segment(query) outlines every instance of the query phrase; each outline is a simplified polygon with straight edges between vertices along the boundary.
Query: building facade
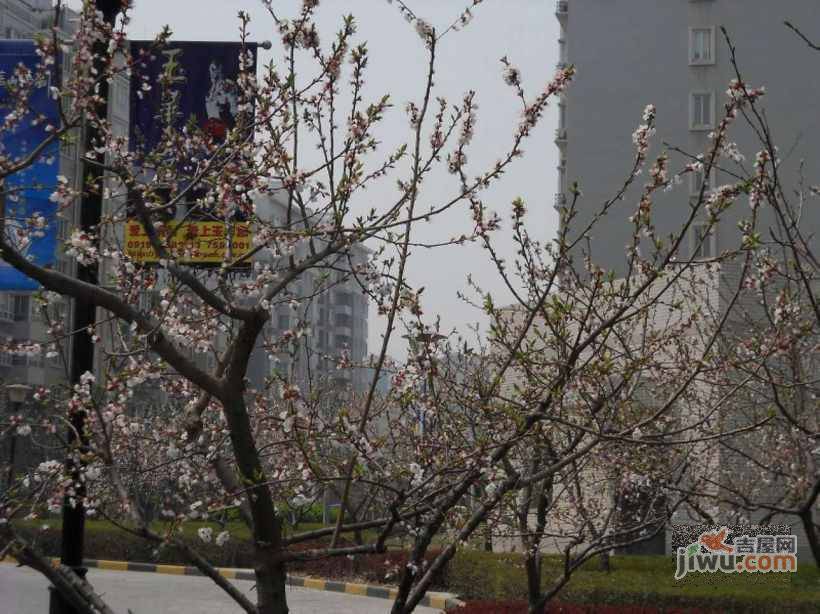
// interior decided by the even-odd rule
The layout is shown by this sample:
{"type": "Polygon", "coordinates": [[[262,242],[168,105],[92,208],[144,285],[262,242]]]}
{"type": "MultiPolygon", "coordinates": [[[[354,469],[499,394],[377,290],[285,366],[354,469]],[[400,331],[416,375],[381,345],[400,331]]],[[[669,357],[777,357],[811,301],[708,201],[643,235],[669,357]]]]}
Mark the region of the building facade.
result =
{"type": "MultiPolygon", "coordinates": [[[[43,343],[48,341],[48,328],[59,324],[69,331],[73,320],[70,301],[64,299],[52,304],[48,312],[44,312],[35,292],[0,292],[0,338],[21,342],[43,343]]],[[[36,356],[0,355],[0,384],[25,384],[31,386],[53,386],[67,382],[70,339],[59,348],[59,355],[46,359],[45,354],[36,356]]],[[[52,0],[0,0],[0,39],[30,39],[40,34],[49,34],[55,15],[52,0]]],[[[119,136],[127,136],[129,124],[129,81],[125,74],[118,74],[111,84],[108,113],[114,133],[119,136]]],[[[59,174],[69,179],[73,188],[80,190],[82,179],[81,149],[84,138],[83,128],[76,128],[60,147],[59,174]]],[[[76,269],[74,260],[64,255],[62,245],[78,222],[79,208],[75,207],[58,214],[56,268],[63,273],[74,274],[76,269]]],[[[60,16],[60,37],[70,38],[76,30],[79,14],[65,7],[60,16]]],[[[63,81],[71,77],[73,58],[70,51],[60,57],[63,81]]],[[[115,204],[107,200],[103,205],[110,212],[115,204]]]]}
{"type": "MultiPolygon", "coordinates": [[[[365,390],[372,371],[363,367],[367,356],[369,298],[362,290],[357,272],[367,262],[368,252],[362,244],[353,244],[349,249],[330,258],[300,275],[272,304],[270,322],[260,339],[247,372],[252,386],[258,389],[263,386],[267,378],[280,376],[298,384],[302,391],[326,389],[360,392],[365,390]],[[284,342],[284,338],[300,328],[307,332],[290,342],[284,342]],[[337,368],[349,362],[352,368],[337,368]]],[[[287,205],[284,191],[273,191],[255,198],[256,213],[261,221],[276,228],[305,227],[301,222],[287,224],[287,205]]],[[[256,266],[267,266],[277,273],[285,272],[289,266],[286,258],[276,257],[267,250],[256,257],[256,266]]],[[[293,255],[297,262],[309,255],[309,241],[303,240],[295,247],[293,255]]],[[[307,225],[314,227],[321,220],[311,219],[307,225]]],[[[315,241],[317,249],[323,248],[321,241],[315,241]]]]}
{"type": "MultiPolygon", "coordinates": [[[[0,39],[29,39],[40,33],[48,32],[54,21],[54,10],[52,0],[0,0],[0,39]]],[[[72,19],[77,16],[72,10],[65,10],[61,17],[61,29],[70,33],[72,26],[72,19]]]]}
{"type": "MultiPolygon", "coordinates": [[[[670,168],[679,170],[691,159],[670,149],[674,146],[694,156],[708,152],[710,133],[722,117],[727,87],[735,75],[721,27],[725,27],[737,51],[737,58],[745,82],[754,87],[764,85],[767,92],[762,100],[775,142],[784,154],[780,171],[785,193],[791,197],[803,174],[810,185],[820,174],[820,142],[814,137],[820,127],[815,101],[820,97],[820,81],[802,76],[815,73],[820,57],[782,23],[786,20],[815,32],[817,3],[807,0],[668,0],[562,0],[555,3],[560,29],[560,63],[576,66],[577,74],[561,100],[556,140],[560,153],[555,208],[572,202],[571,186],[577,182],[581,193],[569,235],[576,238],[605,202],[616,194],[628,176],[636,153],[631,137],[647,104],[657,106],[657,131],[648,157],[649,163],[669,145],[670,168]]],[[[625,275],[626,249],[634,227],[626,219],[636,211],[640,190],[647,179],[646,170],[577,248],[575,261],[588,251],[594,263],[625,275]]],[[[694,223],[683,243],[681,257],[708,257],[739,244],[738,219],[750,216],[747,202],[739,202],[727,212],[708,240],[696,251],[698,232],[703,232],[705,218],[694,223]]],[[[654,195],[653,221],[661,237],[679,228],[688,213],[690,201],[700,193],[701,176],[692,174],[671,192],[654,195]]],[[[730,129],[730,138],[746,156],[745,167],[750,168],[761,145],[740,116],[730,129]]],[[[736,164],[722,157],[706,187],[732,183],[736,164]]],[[[803,220],[809,236],[820,230],[820,207],[806,207],[803,220]]],[[[774,223],[765,208],[761,208],[763,230],[774,223]]]]}
{"type": "MultiPolygon", "coordinates": [[[[820,207],[815,206],[805,185],[814,185],[820,175],[820,120],[815,107],[820,95],[820,81],[804,76],[814,74],[820,64],[820,56],[783,23],[787,21],[810,33],[816,33],[816,3],[809,0],[785,0],[775,3],[761,0],[563,0],[556,2],[556,15],[560,25],[560,64],[576,66],[578,75],[561,99],[556,141],[560,153],[555,207],[560,211],[575,200],[576,214],[568,231],[569,240],[575,240],[617,193],[629,175],[636,156],[632,136],[648,103],[657,107],[656,130],[646,167],[665,150],[669,155],[670,175],[710,149],[712,132],[723,117],[729,83],[737,77],[723,28],[736,49],[737,66],[745,83],[752,87],[766,86],[766,95],[759,101],[781,156],[778,172],[785,197],[801,210],[801,231],[817,247],[820,230],[820,207]]],[[[653,194],[653,223],[662,238],[680,229],[706,182],[705,192],[734,183],[751,169],[757,152],[765,147],[740,114],[730,128],[729,138],[746,158],[735,161],[723,156],[709,177],[689,172],[682,184],[667,192],[653,194]]],[[[627,249],[635,227],[628,219],[636,210],[647,173],[643,173],[593,226],[572,253],[574,266],[581,269],[583,257],[621,277],[627,274],[627,249]]],[[[746,196],[739,198],[702,242],[706,227],[705,211],[700,213],[682,243],[678,259],[708,259],[740,245],[739,221],[752,215],[746,196]]],[[[724,446],[713,460],[725,483],[754,481],[756,476],[744,456],[724,446]]],[[[737,262],[722,264],[717,293],[730,295],[739,282],[737,262]]],[[[778,225],[771,210],[764,205],[758,208],[758,230],[765,238],[778,225]]],[[[728,430],[748,418],[741,407],[726,407],[724,424],[728,430]]],[[[769,521],[790,524],[804,546],[805,535],[794,517],[776,516],[769,521]]],[[[727,506],[712,509],[719,522],[732,518],[727,506]]],[[[695,523],[699,518],[679,513],[672,522],[695,523]]],[[[754,319],[755,305],[748,301],[740,307],[754,319]]],[[[745,332],[728,321],[728,334],[745,332]]],[[[743,445],[760,445],[750,437],[743,445]]],[[[752,522],[763,513],[746,518],[752,522]]],[[[763,412],[764,405],[750,409],[763,412]]],[[[728,307],[722,298],[720,309],[728,307]]]]}
{"type": "MultiPolygon", "coordinates": [[[[60,302],[47,313],[43,312],[33,292],[7,292],[0,292],[0,338],[24,342],[42,342],[46,340],[48,327],[57,322],[67,324],[70,309],[67,302],[60,302]]],[[[0,0],[0,39],[31,39],[37,35],[49,33],[55,17],[52,0],[0,0]]],[[[60,381],[65,381],[66,366],[60,357],[48,359],[41,355],[33,356],[4,354],[0,358],[0,383],[50,386],[60,381]]],[[[61,147],[60,164],[60,174],[70,178],[77,184],[79,180],[79,146],[61,147]]],[[[67,9],[61,13],[60,31],[62,36],[69,37],[76,28],[77,13],[67,9]]],[[[58,231],[58,242],[68,236],[73,220],[66,216],[59,220],[58,231]]],[[[71,272],[72,263],[67,259],[59,256],[56,265],[62,271],[71,272]]],[[[71,62],[64,62],[64,74],[68,73],[71,62]]]]}

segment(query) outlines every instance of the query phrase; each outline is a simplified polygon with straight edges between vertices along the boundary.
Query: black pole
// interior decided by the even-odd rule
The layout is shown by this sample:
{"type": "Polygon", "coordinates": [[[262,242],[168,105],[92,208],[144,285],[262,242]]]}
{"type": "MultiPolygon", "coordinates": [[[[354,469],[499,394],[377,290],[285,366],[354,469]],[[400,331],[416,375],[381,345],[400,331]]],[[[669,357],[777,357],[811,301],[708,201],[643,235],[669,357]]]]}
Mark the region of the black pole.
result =
{"type": "MultiPolygon", "coordinates": [[[[65,497],[62,510],[61,564],[69,567],[83,579],[88,569],[83,567],[85,511],[82,501],[86,491],[80,479],[82,472],[82,456],[88,451],[88,440],[85,431],[85,411],[79,410],[72,413],[69,417],[71,425],[67,438],[69,450],[66,460],[66,467],[77,490],[75,498],[65,497]],[[77,452],[80,458],[75,462],[74,456],[77,452]]],[[[96,231],[101,219],[103,192],[103,171],[99,166],[87,163],[85,152],[95,149],[100,134],[96,121],[85,121],[85,135],[82,153],[82,191],[79,220],[81,229],[86,232],[96,231]]],[[[94,345],[87,329],[94,324],[96,307],[93,303],[77,298],[74,302],[73,330],[78,331],[72,338],[70,379],[72,386],[80,383],[82,374],[94,371],[94,345]]],[[[106,70],[107,40],[95,42],[93,49],[100,101],[96,111],[98,117],[106,119],[109,94],[109,83],[102,76],[106,70]]],[[[102,13],[105,22],[113,26],[122,7],[122,0],[95,0],[96,9],[102,13]]],[[[52,586],[49,613],[54,614],[76,614],[76,609],[52,586]]],[[[84,265],[77,263],[77,278],[88,283],[98,285],[98,264],[84,265]]]]}

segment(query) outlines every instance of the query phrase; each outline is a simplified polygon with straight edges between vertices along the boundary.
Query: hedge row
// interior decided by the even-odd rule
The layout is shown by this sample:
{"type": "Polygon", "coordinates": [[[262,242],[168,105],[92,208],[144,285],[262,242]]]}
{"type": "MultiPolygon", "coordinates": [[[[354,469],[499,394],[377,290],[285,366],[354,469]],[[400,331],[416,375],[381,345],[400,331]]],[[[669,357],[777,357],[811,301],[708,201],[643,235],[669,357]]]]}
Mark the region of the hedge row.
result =
{"type": "MultiPolygon", "coordinates": [[[[550,603],[543,614],[661,614],[707,614],[718,613],[714,610],[706,610],[698,608],[665,608],[624,605],[615,606],[609,605],[584,605],[561,603],[550,603]]],[[[474,601],[468,602],[462,607],[455,607],[447,610],[445,614],[529,614],[526,601],[516,600],[514,601],[474,601]]]]}
{"type": "MultiPolygon", "coordinates": [[[[816,567],[802,562],[798,574],[691,574],[679,582],[674,580],[674,562],[672,557],[652,556],[620,556],[611,558],[612,572],[599,571],[597,561],[591,560],[575,573],[559,595],[561,607],[584,606],[587,610],[548,610],[552,612],[606,611],[605,607],[614,606],[613,612],[748,612],[781,614],[785,611],[817,614],[820,601],[820,576],[816,567]]],[[[461,614],[480,614],[492,612],[515,614],[527,612],[526,604],[520,600],[527,594],[523,555],[465,551],[458,554],[448,566],[446,574],[447,589],[459,595],[470,604],[469,608],[457,610],[461,614]]],[[[543,559],[543,586],[547,585],[561,574],[561,560],[548,556],[543,559]]]]}

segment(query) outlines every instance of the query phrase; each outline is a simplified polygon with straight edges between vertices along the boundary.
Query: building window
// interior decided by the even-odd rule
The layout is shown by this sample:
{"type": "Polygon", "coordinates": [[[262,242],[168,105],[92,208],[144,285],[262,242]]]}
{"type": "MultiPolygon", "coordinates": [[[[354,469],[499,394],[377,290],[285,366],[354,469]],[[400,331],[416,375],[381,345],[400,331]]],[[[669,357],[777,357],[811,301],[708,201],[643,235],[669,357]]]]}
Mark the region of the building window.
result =
{"type": "Polygon", "coordinates": [[[713,129],[714,107],[714,98],[711,92],[695,92],[691,94],[690,104],[691,108],[691,117],[690,128],[693,130],[713,129]]]}
{"type": "Polygon", "coordinates": [[[690,31],[690,46],[689,61],[690,65],[707,65],[714,64],[715,32],[714,28],[692,28],[690,31]]]}
{"type": "Polygon", "coordinates": [[[70,232],[71,224],[68,220],[62,217],[58,217],[58,239],[63,241],[67,240],[70,236],[70,232]]]}
{"type": "Polygon", "coordinates": [[[10,321],[14,321],[14,303],[12,295],[4,293],[0,293],[0,320],[10,321]]]}
{"type": "Polygon", "coordinates": [[[289,315],[285,314],[278,315],[277,326],[280,331],[287,331],[290,327],[290,319],[289,315]]]}
{"type": "Polygon", "coordinates": [[[14,321],[28,321],[29,317],[30,303],[30,297],[27,295],[14,295],[14,321]]]}
{"type": "Polygon", "coordinates": [[[338,305],[353,307],[353,302],[352,295],[348,292],[336,292],[335,295],[335,304],[338,305]]]}
{"type": "Polygon", "coordinates": [[[715,238],[713,230],[710,230],[709,225],[705,223],[695,223],[692,228],[692,247],[691,251],[693,259],[706,259],[715,257],[715,238]]]}

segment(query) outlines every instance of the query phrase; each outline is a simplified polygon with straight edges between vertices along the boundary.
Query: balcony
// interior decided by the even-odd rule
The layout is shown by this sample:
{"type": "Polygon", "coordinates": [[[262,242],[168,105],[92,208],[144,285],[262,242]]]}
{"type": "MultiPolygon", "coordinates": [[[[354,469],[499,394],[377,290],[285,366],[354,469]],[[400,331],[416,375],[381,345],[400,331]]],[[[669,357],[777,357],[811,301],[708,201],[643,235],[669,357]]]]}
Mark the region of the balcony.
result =
{"type": "Polygon", "coordinates": [[[348,325],[340,324],[342,325],[336,325],[334,329],[336,335],[344,336],[349,338],[352,337],[352,328],[348,325]]]}
{"type": "Polygon", "coordinates": [[[567,130],[562,128],[557,128],[555,131],[555,141],[556,145],[562,145],[566,144],[567,140],[567,130]]]}
{"type": "Polygon", "coordinates": [[[12,323],[15,321],[14,312],[3,305],[0,309],[0,322],[8,323],[12,323]]]}
{"type": "Polygon", "coordinates": [[[557,0],[556,4],[555,13],[558,18],[566,18],[568,14],[568,8],[569,4],[568,0],[557,0]]]}
{"type": "Polygon", "coordinates": [[[351,305],[341,304],[335,304],[333,307],[334,313],[340,314],[344,314],[349,316],[353,316],[353,309],[351,305]]]}

